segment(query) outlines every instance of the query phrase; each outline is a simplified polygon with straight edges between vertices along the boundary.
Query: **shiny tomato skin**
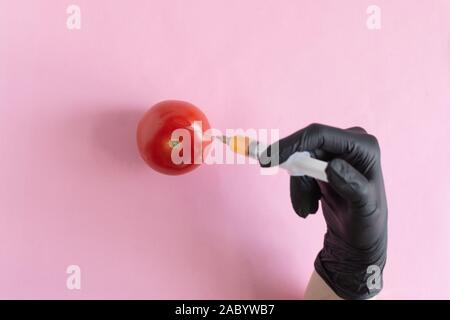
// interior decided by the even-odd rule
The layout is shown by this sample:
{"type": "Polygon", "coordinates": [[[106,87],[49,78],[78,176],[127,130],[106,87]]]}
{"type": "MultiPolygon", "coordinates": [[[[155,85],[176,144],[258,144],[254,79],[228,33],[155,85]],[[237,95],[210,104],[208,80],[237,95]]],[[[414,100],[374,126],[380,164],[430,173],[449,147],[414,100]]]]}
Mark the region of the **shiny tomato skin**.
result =
{"type": "Polygon", "coordinates": [[[158,172],[169,175],[180,175],[192,171],[200,165],[194,162],[194,143],[202,144],[202,152],[200,160],[204,159],[205,151],[211,142],[210,140],[204,140],[200,137],[194,138],[194,129],[190,126],[196,121],[201,121],[202,127],[202,137],[204,131],[210,129],[210,125],[205,115],[195,106],[185,101],[173,100],[166,100],[158,103],[148,110],[139,121],[137,129],[137,142],[140,155],[149,166],[158,172]],[[177,164],[172,161],[172,151],[171,138],[174,130],[185,128],[190,132],[191,144],[191,155],[189,163],[185,163],[177,164]]]}

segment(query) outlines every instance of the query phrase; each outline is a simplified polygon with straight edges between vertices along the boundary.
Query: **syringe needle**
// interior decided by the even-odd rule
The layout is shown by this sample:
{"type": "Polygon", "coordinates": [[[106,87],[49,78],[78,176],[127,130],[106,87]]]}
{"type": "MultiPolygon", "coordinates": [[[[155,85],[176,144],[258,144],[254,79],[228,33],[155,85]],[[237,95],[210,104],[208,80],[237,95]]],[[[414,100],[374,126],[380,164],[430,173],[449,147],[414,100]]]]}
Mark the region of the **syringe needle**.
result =
{"type": "Polygon", "coordinates": [[[222,143],[227,144],[228,144],[229,140],[229,138],[227,136],[223,135],[219,136],[215,136],[213,137],[221,141],[222,143]]]}

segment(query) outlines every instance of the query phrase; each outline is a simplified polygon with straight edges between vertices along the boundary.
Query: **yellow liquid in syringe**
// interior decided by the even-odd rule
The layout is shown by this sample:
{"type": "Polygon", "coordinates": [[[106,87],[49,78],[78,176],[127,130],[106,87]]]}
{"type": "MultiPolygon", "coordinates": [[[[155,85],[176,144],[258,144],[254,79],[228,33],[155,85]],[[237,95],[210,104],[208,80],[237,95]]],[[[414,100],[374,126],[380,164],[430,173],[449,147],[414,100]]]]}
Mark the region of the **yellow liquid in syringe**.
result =
{"type": "Polygon", "coordinates": [[[236,153],[241,155],[248,156],[249,154],[249,146],[251,141],[250,138],[242,136],[232,136],[234,137],[229,137],[228,144],[231,150],[236,153]]]}

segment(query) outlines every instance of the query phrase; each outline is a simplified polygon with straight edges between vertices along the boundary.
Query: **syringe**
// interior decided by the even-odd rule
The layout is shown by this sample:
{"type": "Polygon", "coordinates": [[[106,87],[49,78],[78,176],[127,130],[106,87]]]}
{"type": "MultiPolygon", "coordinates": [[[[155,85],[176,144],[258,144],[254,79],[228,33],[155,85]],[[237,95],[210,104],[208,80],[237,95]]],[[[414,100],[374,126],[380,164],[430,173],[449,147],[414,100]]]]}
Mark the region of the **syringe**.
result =
{"type": "MultiPolygon", "coordinates": [[[[293,154],[284,162],[280,164],[280,167],[288,171],[291,176],[303,176],[305,175],[326,182],[328,182],[325,170],[328,164],[327,162],[312,158],[309,152],[305,151],[303,152],[297,152],[293,154]]],[[[233,152],[259,160],[268,146],[262,143],[244,136],[234,136],[230,137],[226,136],[217,136],[215,137],[225,144],[228,145],[233,152]]]]}

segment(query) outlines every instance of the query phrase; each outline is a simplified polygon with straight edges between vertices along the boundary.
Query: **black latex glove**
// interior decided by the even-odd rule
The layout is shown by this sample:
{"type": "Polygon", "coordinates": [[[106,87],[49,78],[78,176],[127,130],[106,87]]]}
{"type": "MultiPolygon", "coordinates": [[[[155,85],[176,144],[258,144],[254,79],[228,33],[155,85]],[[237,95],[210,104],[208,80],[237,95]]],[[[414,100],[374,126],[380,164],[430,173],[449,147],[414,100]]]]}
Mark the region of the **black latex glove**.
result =
{"type": "Polygon", "coordinates": [[[355,127],[345,130],[318,124],[313,124],[279,141],[278,149],[274,143],[266,151],[270,161],[260,160],[262,167],[272,166],[286,161],[290,155],[298,151],[310,151],[312,156],[329,162],[326,171],[329,183],[321,182],[309,177],[291,177],[290,184],[291,201],[296,213],[303,218],[318,210],[318,202],[321,201],[323,213],[327,226],[323,248],[319,253],[315,262],[315,269],[325,282],[341,297],[347,299],[367,299],[377,294],[382,289],[382,273],[386,260],[387,234],[387,206],[380,160],[380,149],[375,137],[366,133],[364,129],[355,127]]]}

